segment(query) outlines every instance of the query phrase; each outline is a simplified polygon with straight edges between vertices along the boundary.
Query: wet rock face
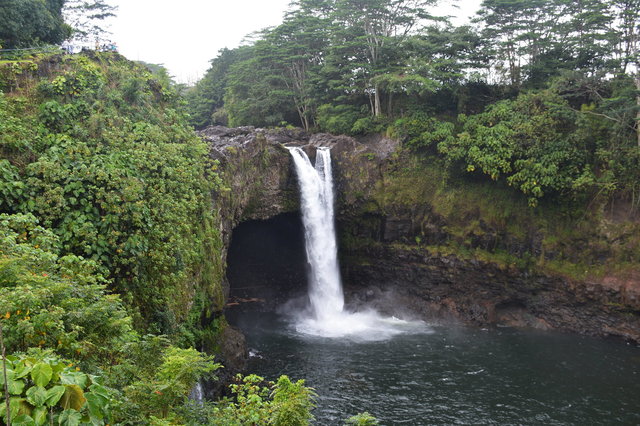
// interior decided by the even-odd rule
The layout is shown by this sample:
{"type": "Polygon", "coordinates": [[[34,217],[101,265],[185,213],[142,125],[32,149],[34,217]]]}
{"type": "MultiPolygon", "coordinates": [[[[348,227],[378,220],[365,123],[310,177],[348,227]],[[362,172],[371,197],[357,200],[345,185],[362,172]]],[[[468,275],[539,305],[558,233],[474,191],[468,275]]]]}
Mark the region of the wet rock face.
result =
{"type": "Polygon", "coordinates": [[[233,327],[225,325],[219,337],[219,347],[214,351],[213,348],[204,348],[206,352],[216,352],[216,361],[222,364],[225,367],[216,371],[216,380],[208,380],[203,383],[204,393],[210,399],[215,399],[224,395],[228,390],[227,385],[233,382],[234,378],[238,373],[242,373],[246,370],[249,357],[245,338],[241,331],[233,327]]]}
{"type": "MultiPolygon", "coordinates": [[[[336,212],[341,251],[340,258],[347,299],[353,305],[372,304],[381,310],[392,314],[404,311],[428,320],[444,319],[479,325],[497,324],[545,329],[557,329],[602,336],[613,335],[640,342],[640,275],[581,281],[543,273],[533,264],[525,268],[479,260],[470,256],[442,255],[428,247],[444,245],[453,238],[451,223],[415,190],[411,201],[405,202],[404,191],[411,193],[411,185],[388,186],[392,173],[402,173],[406,159],[398,159],[398,142],[379,136],[372,136],[358,140],[349,137],[321,134],[309,135],[300,130],[269,130],[246,127],[233,129],[217,126],[205,129],[199,134],[211,144],[211,157],[219,162],[218,169],[225,186],[215,196],[225,246],[222,255],[226,258],[233,231],[240,223],[273,218],[284,213],[296,213],[299,209],[299,197],[294,169],[286,145],[300,146],[313,158],[317,146],[331,146],[337,199],[336,212]]],[[[525,233],[514,234],[484,222],[482,217],[468,217],[469,221],[476,220],[478,232],[469,234],[464,243],[471,248],[491,252],[499,250],[513,256],[553,259],[556,254],[542,250],[543,234],[532,225],[525,233]]]]}
{"type": "Polygon", "coordinates": [[[369,304],[390,315],[408,315],[432,321],[452,320],[474,325],[499,325],[563,330],[598,336],[616,336],[640,343],[640,317],[634,303],[625,300],[625,294],[613,288],[607,288],[597,283],[572,283],[562,278],[527,274],[515,268],[501,268],[493,264],[470,260],[462,260],[452,256],[432,256],[418,248],[376,244],[359,253],[350,253],[343,265],[347,299],[352,305],[369,304]]]}

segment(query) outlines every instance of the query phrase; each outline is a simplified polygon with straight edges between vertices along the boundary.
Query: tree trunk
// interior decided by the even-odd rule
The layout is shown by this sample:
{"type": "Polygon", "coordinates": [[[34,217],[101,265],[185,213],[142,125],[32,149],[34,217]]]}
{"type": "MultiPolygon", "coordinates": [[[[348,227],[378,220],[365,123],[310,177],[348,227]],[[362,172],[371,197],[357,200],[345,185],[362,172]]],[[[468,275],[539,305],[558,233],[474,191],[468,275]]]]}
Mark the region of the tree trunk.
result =
{"type": "Polygon", "coordinates": [[[305,131],[309,131],[310,125],[309,127],[309,122],[308,118],[305,113],[303,120],[303,126],[305,131]]]}
{"type": "Polygon", "coordinates": [[[640,69],[639,67],[636,73],[636,104],[638,108],[638,110],[636,113],[636,134],[638,137],[638,148],[640,148],[640,69]]]}
{"type": "Polygon", "coordinates": [[[6,349],[4,345],[2,325],[0,323],[0,347],[2,355],[3,376],[4,380],[4,393],[6,404],[6,415],[7,425],[10,426],[11,424],[10,401],[10,396],[8,390],[7,372],[6,365],[7,360],[6,359],[6,349]]]}
{"type": "Polygon", "coordinates": [[[370,92],[369,94],[369,99],[371,111],[371,113],[375,115],[375,109],[374,98],[370,92]]]}
{"type": "Polygon", "coordinates": [[[374,116],[377,116],[376,117],[381,115],[381,106],[380,89],[378,84],[377,83],[374,87],[374,92],[375,90],[374,97],[374,116]]]}
{"type": "Polygon", "coordinates": [[[296,103],[296,108],[302,125],[305,131],[309,131],[309,123],[307,115],[307,108],[296,103]]]}

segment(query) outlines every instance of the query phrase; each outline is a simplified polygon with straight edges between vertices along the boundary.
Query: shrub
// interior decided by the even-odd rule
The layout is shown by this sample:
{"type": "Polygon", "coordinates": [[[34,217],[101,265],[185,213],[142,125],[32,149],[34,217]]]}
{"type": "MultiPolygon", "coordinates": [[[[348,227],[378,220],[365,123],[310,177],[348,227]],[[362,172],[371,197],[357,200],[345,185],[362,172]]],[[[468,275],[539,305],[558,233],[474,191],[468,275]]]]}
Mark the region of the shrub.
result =
{"type": "Polygon", "coordinates": [[[32,215],[11,215],[1,214],[0,222],[0,309],[6,334],[6,344],[10,352],[26,351],[31,347],[49,348],[70,359],[89,362],[94,366],[118,350],[122,343],[132,336],[131,322],[124,309],[118,296],[107,294],[104,280],[95,263],[74,255],[58,256],[57,249],[60,245],[59,239],[50,231],[40,226],[32,215]]]}
{"type": "MultiPolygon", "coordinates": [[[[112,391],[100,384],[100,377],[85,374],[71,364],[66,364],[56,357],[44,352],[40,352],[35,355],[9,355],[5,364],[7,377],[7,385],[10,396],[9,400],[11,424],[17,426],[56,424],[67,426],[83,424],[89,424],[97,426],[110,423],[110,406],[114,400],[112,391]]],[[[8,425],[5,394],[0,397],[0,416],[8,425]]],[[[4,374],[0,374],[0,385],[4,385],[4,374]]]]}

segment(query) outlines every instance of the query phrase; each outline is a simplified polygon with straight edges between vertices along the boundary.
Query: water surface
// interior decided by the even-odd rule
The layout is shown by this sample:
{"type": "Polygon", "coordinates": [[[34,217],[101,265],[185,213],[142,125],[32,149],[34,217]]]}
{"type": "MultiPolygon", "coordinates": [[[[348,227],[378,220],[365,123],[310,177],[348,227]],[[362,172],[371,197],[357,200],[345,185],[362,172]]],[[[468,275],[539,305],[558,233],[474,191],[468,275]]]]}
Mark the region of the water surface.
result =
{"type": "Polygon", "coordinates": [[[340,424],[349,416],[367,410],[386,425],[403,424],[640,424],[640,348],[620,342],[556,333],[528,331],[506,328],[482,329],[453,326],[427,326],[419,333],[394,335],[379,341],[314,337],[297,332],[294,325],[276,314],[244,311],[229,314],[230,319],[245,332],[252,355],[249,370],[273,380],[283,373],[294,379],[303,378],[318,392],[318,407],[314,412],[318,424],[340,424]]]}

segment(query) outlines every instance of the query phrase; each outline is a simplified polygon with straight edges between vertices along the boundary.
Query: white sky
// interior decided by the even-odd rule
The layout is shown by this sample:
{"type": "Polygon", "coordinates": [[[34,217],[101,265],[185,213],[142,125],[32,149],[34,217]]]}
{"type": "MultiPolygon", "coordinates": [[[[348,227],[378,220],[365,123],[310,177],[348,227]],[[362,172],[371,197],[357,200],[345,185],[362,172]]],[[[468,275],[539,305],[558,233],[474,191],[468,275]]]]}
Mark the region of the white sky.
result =
{"type": "MultiPolygon", "coordinates": [[[[130,59],[165,65],[178,82],[195,83],[209,67],[209,61],[215,57],[219,49],[237,47],[245,36],[251,33],[280,23],[290,0],[110,0],[108,3],[118,7],[117,17],[112,19],[110,29],[112,33],[110,39],[117,44],[119,52],[130,59]]],[[[437,14],[459,15],[460,19],[454,22],[459,23],[476,12],[481,0],[458,0],[459,11],[446,6],[440,7],[437,14]]]]}

